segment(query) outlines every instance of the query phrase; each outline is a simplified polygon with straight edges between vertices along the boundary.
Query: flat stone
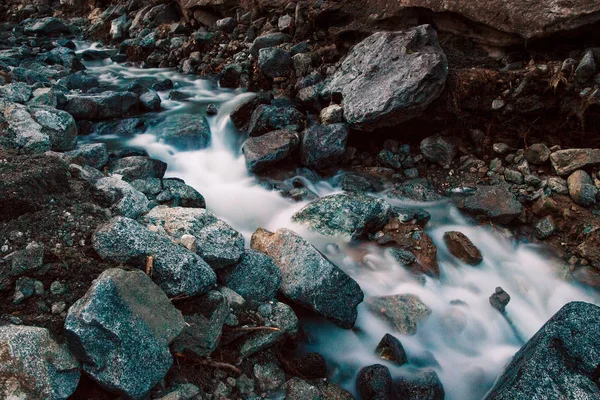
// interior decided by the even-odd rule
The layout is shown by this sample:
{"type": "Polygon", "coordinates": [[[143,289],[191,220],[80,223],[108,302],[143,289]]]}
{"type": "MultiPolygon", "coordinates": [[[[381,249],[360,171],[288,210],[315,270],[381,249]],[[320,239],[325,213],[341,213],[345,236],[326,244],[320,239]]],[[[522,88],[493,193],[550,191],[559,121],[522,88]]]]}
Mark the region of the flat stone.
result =
{"type": "Polygon", "coordinates": [[[560,150],[553,152],[550,156],[550,160],[555,171],[558,175],[563,176],[568,175],[577,170],[600,165],[600,149],[569,149],[565,150],[560,150]]]}

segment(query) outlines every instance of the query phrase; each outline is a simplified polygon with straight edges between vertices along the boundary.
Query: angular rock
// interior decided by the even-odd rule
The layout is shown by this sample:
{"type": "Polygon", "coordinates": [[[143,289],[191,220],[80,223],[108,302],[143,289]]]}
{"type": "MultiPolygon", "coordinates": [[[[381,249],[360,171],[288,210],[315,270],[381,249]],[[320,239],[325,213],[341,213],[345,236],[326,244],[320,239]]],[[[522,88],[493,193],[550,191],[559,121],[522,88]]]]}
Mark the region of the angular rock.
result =
{"type": "Polygon", "coordinates": [[[393,126],[418,116],[441,94],[445,84],[448,67],[446,57],[438,42],[436,32],[428,25],[422,25],[403,32],[377,32],[356,45],[344,60],[341,66],[327,83],[325,93],[340,93],[343,97],[345,119],[352,128],[368,131],[387,126],[393,126]]]}
{"type": "Polygon", "coordinates": [[[162,178],[166,172],[167,164],[159,160],[143,156],[127,156],[119,159],[112,163],[109,171],[114,174],[118,174],[122,176],[124,180],[129,181],[138,179],[157,178],[162,178]]]}
{"type": "Polygon", "coordinates": [[[0,145],[9,148],[18,149],[26,153],[39,153],[47,151],[51,149],[50,137],[43,131],[43,127],[34,120],[26,106],[16,103],[8,102],[0,98],[0,126],[2,126],[2,130],[0,134],[0,145]]]}
{"type": "Polygon", "coordinates": [[[26,24],[24,29],[25,33],[29,34],[38,35],[47,35],[51,36],[61,34],[66,34],[70,33],[69,27],[59,19],[52,17],[48,17],[40,19],[31,21],[30,23],[26,24]]]}
{"type": "Polygon", "coordinates": [[[135,93],[129,92],[116,92],[108,91],[97,94],[73,94],[67,95],[67,101],[65,105],[64,110],[71,114],[77,120],[83,119],[86,120],[103,120],[107,119],[128,117],[136,111],[139,106],[139,98],[135,93]]]}
{"type": "Polygon", "coordinates": [[[391,361],[400,366],[408,363],[407,355],[400,341],[395,337],[389,334],[385,334],[378,345],[375,352],[380,358],[384,360],[391,361]]]}
{"type": "Polygon", "coordinates": [[[502,313],[504,312],[506,307],[510,301],[510,295],[506,292],[500,287],[497,287],[494,292],[489,298],[490,305],[495,308],[502,313]]]}
{"type": "Polygon", "coordinates": [[[289,52],[279,48],[271,47],[264,48],[259,51],[258,64],[260,71],[268,78],[273,79],[279,77],[285,77],[290,73],[292,65],[292,59],[289,52]]]}
{"type": "Polygon", "coordinates": [[[596,71],[596,64],[592,50],[586,51],[579,64],[575,71],[575,78],[580,84],[584,84],[591,79],[594,75],[596,71]]]}
{"type": "Polygon", "coordinates": [[[259,56],[259,51],[264,48],[273,47],[291,41],[291,37],[289,35],[281,33],[270,33],[265,35],[257,37],[254,41],[250,49],[251,54],[255,57],[259,56]]]}
{"type": "Polygon", "coordinates": [[[285,372],[281,369],[274,363],[268,363],[263,365],[258,364],[254,365],[253,370],[253,374],[256,379],[258,389],[262,392],[269,393],[279,388],[284,384],[286,379],[285,372]]]}
{"type": "Polygon", "coordinates": [[[455,145],[440,135],[434,135],[422,140],[420,144],[420,150],[424,157],[430,162],[437,163],[443,167],[449,167],[456,156],[458,151],[455,145]]]}
{"type": "Polygon", "coordinates": [[[584,207],[590,207],[596,203],[596,197],[598,193],[598,190],[594,184],[591,177],[584,170],[577,170],[568,177],[567,182],[570,198],[577,204],[584,207]]]}
{"type": "Polygon", "coordinates": [[[343,122],[343,108],[339,105],[333,104],[320,111],[319,118],[322,124],[330,124],[339,123],[343,122]]]}
{"type": "Polygon", "coordinates": [[[92,238],[92,244],[97,253],[105,260],[118,263],[126,263],[138,268],[145,270],[148,264],[148,257],[152,257],[152,277],[163,290],[170,296],[192,296],[205,293],[215,284],[216,276],[213,270],[197,255],[174,243],[168,238],[158,233],[153,232],[134,220],[123,217],[116,217],[102,225],[97,229],[92,238]]]}
{"type": "Polygon", "coordinates": [[[468,237],[461,232],[452,231],[444,233],[444,240],[451,254],[455,257],[469,265],[475,266],[480,264],[483,260],[481,253],[478,248],[474,245],[468,237]]]}
{"type": "Polygon", "coordinates": [[[30,99],[32,95],[32,91],[30,87],[26,84],[21,82],[14,82],[4,86],[0,86],[0,97],[4,97],[7,101],[24,104],[30,99]]]}
{"type": "Polygon", "coordinates": [[[357,389],[361,399],[384,400],[390,400],[392,397],[392,377],[388,368],[380,364],[375,364],[363,368],[359,371],[357,379],[357,389]]]}
{"type": "Polygon", "coordinates": [[[535,231],[536,237],[540,239],[544,239],[550,237],[556,230],[556,226],[552,217],[551,216],[547,216],[542,219],[536,223],[535,227],[535,231]]]}
{"type": "Polygon", "coordinates": [[[301,155],[302,164],[307,167],[320,169],[336,165],[343,159],[346,149],[348,134],[347,124],[339,123],[338,124],[322,125],[314,125],[308,128],[304,133],[302,138],[301,155]]]}
{"type": "Polygon", "coordinates": [[[294,131],[299,131],[304,127],[305,119],[304,115],[294,108],[286,106],[279,106],[265,105],[261,104],[253,111],[248,128],[248,132],[250,136],[259,136],[271,131],[284,129],[294,131]]]}
{"type": "Polygon", "coordinates": [[[413,373],[409,376],[403,376],[394,380],[393,385],[393,392],[394,398],[412,400],[444,400],[445,396],[445,392],[442,383],[434,370],[420,370],[413,373]]]}
{"type": "Polygon", "coordinates": [[[75,354],[82,362],[84,371],[107,390],[135,399],[144,398],[153,387],[165,377],[173,360],[168,346],[184,327],[184,322],[180,312],[173,306],[165,294],[147,275],[140,271],[127,272],[120,269],[110,269],[103,272],[94,282],[86,294],[69,308],[65,324],[68,341],[75,354]]]}
{"type": "Polygon", "coordinates": [[[155,127],[156,132],[159,132],[159,138],[166,143],[182,150],[196,150],[203,149],[209,146],[211,142],[211,131],[208,122],[204,116],[187,114],[185,115],[177,115],[169,116],[155,127]]]}
{"type": "Polygon", "coordinates": [[[243,71],[243,67],[239,64],[230,64],[223,68],[223,69],[219,75],[219,83],[222,88],[238,88],[241,84],[241,80],[243,71]]]}
{"type": "Polygon", "coordinates": [[[282,279],[280,270],[270,257],[261,252],[254,250],[246,250],[240,263],[232,267],[228,268],[219,276],[224,285],[235,291],[247,300],[252,300],[258,302],[265,302],[273,299],[282,284],[282,279]]]}
{"type": "Polygon", "coordinates": [[[317,249],[293,232],[287,229],[283,228],[274,233],[259,228],[252,236],[251,247],[266,254],[272,258],[281,271],[283,282],[280,292],[287,299],[312,310],[343,328],[352,328],[357,316],[356,306],[363,300],[364,295],[358,284],[321,254],[317,249]]]}
{"type": "Polygon", "coordinates": [[[563,176],[568,175],[577,170],[600,165],[600,149],[569,149],[565,150],[560,150],[556,151],[550,155],[550,160],[554,169],[558,175],[563,176]]]}
{"type": "Polygon", "coordinates": [[[144,110],[151,111],[159,111],[161,107],[161,101],[160,97],[154,90],[149,90],[139,96],[140,105],[144,110]]]}
{"type": "Polygon", "coordinates": [[[388,323],[401,334],[411,335],[415,335],[417,331],[417,324],[431,314],[431,310],[415,295],[409,294],[407,295],[396,295],[367,298],[366,304],[370,311],[388,323]]]}
{"type": "Polygon", "coordinates": [[[525,149],[524,154],[525,159],[531,164],[537,165],[541,165],[547,162],[550,156],[551,152],[548,147],[544,144],[540,143],[537,143],[532,145],[525,149]]]}
{"type": "Polygon", "coordinates": [[[134,219],[147,212],[149,208],[149,202],[145,195],[134,188],[128,183],[115,176],[111,177],[104,177],[95,182],[95,188],[104,194],[109,200],[114,213],[121,216],[134,219]]]}
{"type": "Polygon", "coordinates": [[[246,165],[249,172],[258,172],[268,168],[287,158],[293,154],[299,142],[299,137],[297,133],[289,130],[272,131],[258,137],[251,137],[247,139],[242,148],[246,161],[246,165]]]}
{"type": "Polygon", "coordinates": [[[163,179],[162,183],[164,190],[157,196],[156,200],[161,204],[167,204],[173,207],[182,206],[180,207],[201,208],[206,208],[205,198],[196,190],[182,181],[175,179],[163,179]]]}
{"type": "Polygon", "coordinates": [[[15,252],[10,256],[11,266],[11,275],[16,276],[24,274],[29,272],[38,270],[43,266],[44,246],[43,244],[35,242],[31,242],[23,249],[15,252]]]}
{"type": "Polygon", "coordinates": [[[64,153],[71,162],[77,162],[99,169],[103,168],[108,162],[108,153],[106,143],[90,143],[88,144],[79,145],[75,150],[64,153]]]}
{"type": "Polygon", "coordinates": [[[509,223],[522,213],[523,207],[506,185],[501,184],[492,186],[478,186],[474,194],[466,198],[458,204],[459,208],[476,215],[491,219],[500,223],[509,223]]]}
{"type": "Polygon", "coordinates": [[[42,132],[48,135],[52,151],[69,151],[75,149],[77,141],[78,131],[76,123],[73,117],[67,112],[50,107],[39,106],[30,108],[31,115],[36,122],[42,126],[42,132]]]}

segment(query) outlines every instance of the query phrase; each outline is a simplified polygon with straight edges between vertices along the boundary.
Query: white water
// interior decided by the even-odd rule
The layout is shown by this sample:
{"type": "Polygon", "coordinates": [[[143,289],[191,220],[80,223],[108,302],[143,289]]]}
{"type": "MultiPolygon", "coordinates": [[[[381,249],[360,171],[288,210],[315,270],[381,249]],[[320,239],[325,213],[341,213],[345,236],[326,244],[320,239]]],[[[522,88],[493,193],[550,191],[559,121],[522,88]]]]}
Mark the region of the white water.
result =
{"type": "MultiPolygon", "coordinates": [[[[258,226],[273,230],[283,227],[290,227],[313,244],[359,283],[366,296],[414,293],[433,310],[432,315],[420,325],[415,336],[394,335],[402,341],[411,364],[425,363],[433,356],[439,365],[434,367],[444,385],[447,399],[457,400],[480,399],[490,387],[512,355],[557,311],[569,301],[578,300],[599,303],[598,297],[591,292],[560,279],[555,272],[560,269],[530,245],[516,243],[487,227],[475,227],[449,203],[425,204],[411,204],[389,199],[392,204],[424,208],[433,215],[427,229],[438,248],[441,277],[438,281],[427,277],[425,284],[415,281],[405,270],[375,246],[369,247],[368,254],[361,259],[357,259],[356,245],[314,234],[292,223],[290,217],[306,203],[296,203],[262,187],[247,173],[243,157],[240,153],[241,134],[233,128],[229,115],[235,106],[252,94],[216,89],[207,81],[180,75],[168,69],[144,69],[126,68],[110,62],[88,63],[88,72],[97,75],[102,82],[122,88],[133,79],[173,79],[177,89],[193,93],[194,97],[184,102],[169,101],[167,92],[161,94],[163,115],[189,113],[201,115],[207,103],[219,104],[218,116],[208,118],[212,133],[212,146],[204,150],[183,152],[157,141],[152,129],[122,144],[143,147],[151,156],[169,163],[168,175],[182,178],[205,196],[208,209],[243,233],[247,241],[258,226]],[[443,233],[450,230],[458,230],[465,233],[483,253],[484,263],[476,268],[464,265],[449,255],[442,239],[443,233]],[[489,305],[488,297],[498,285],[502,287],[512,296],[506,311],[512,327],[503,316],[489,305]],[[462,305],[451,305],[454,300],[463,301],[462,305]]],[[[319,318],[303,318],[304,327],[311,339],[304,349],[322,353],[328,361],[331,379],[353,392],[356,374],[360,368],[376,363],[388,365],[394,377],[408,373],[407,365],[399,368],[378,358],[373,352],[384,333],[393,333],[384,323],[376,318],[361,303],[355,330],[343,330],[319,318]]],[[[311,185],[310,189],[321,196],[339,191],[326,180],[311,185]]]]}

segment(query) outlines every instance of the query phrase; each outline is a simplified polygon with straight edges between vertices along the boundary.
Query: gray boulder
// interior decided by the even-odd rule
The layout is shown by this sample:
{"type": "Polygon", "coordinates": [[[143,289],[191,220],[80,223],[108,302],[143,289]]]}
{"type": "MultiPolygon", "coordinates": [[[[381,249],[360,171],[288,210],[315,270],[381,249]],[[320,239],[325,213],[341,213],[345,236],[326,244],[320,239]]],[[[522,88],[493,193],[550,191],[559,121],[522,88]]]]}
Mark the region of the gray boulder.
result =
{"type": "Polygon", "coordinates": [[[382,127],[396,125],[419,115],[440,95],[444,87],[448,71],[447,59],[437,40],[437,34],[430,25],[423,25],[401,32],[378,32],[365,39],[354,47],[346,57],[341,66],[327,83],[325,90],[326,94],[342,93],[345,118],[352,128],[369,131],[382,127]]]}
{"type": "Polygon", "coordinates": [[[161,101],[160,97],[156,91],[152,90],[148,90],[139,96],[140,105],[142,109],[149,111],[159,111],[161,107],[161,101]]]}
{"type": "Polygon", "coordinates": [[[255,57],[259,56],[259,51],[264,48],[273,47],[281,44],[286,43],[291,41],[291,36],[281,33],[270,33],[262,36],[257,37],[254,41],[250,49],[251,54],[255,57]]]}
{"type": "Polygon", "coordinates": [[[564,399],[571,400],[590,400],[600,398],[600,388],[598,384],[598,360],[600,360],[600,308],[591,304],[580,302],[573,302],[566,305],[559,311],[519,350],[486,396],[486,400],[564,399]]]}
{"type": "Polygon", "coordinates": [[[148,262],[148,257],[152,257],[152,277],[163,290],[170,296],[192,296],[205,293],[212,288],[216,281],[216,276],[213,270],[198,256],[185,248],[174,243],[168,238],[158,233],[151,231],[139,223],[131,219],[123,217],[116,217],[102,225],[97,229],[92,238],[92,244],[97,253],[105,260],[118,263],[126,263],[141,269],[146,269],[148,262]]]}
{"type": "Polygon", "coordinates": [[[147,275],[140,271],[127,272],[120,269],[110,269],[103,272],[94,282],[86,294],[69,308],[65,324],[65,329],[70,347],[82,362],[84,371],[107,390],[134,399],[143,399],[153,387],[165,377],[173,360],[168,346],[184,327],[184,321],[180,312],[174,307],[165,294],[147,275]]]}
{"type": "Polygon", "coordinates": [[[392,209],[390,204],[381,199],[360,193],[339,193],[314,200],[299,211],[293,217],[294,222],[306,225],[312,230],[325,235],[340,236],[351,239],[358,239],[383,227],[391,217],[392,209]]]}
{"type": "Polygon", "coordinates": [[[303,129],[305,123],[305,119],[304,115],[294,108],[289,106],[277,106],[260,104],[253,112],[248,127],[248,132],[250,136],[259,136],[271,131],[284,129],[294,131],[299,131],[303,129]]]}
{"type": "Polygon", "coordinates": [[[449,167],[456,156],[458,152],[456,146],[445,138],[439,135],[434,135],[422,140],[420,144],[420,150],[424,157],[430,162],[437,163],[443,167],[449,167]]]}
{"type": "Polygon", "coordinates": [[[375,364],[363,368],[359,371],[357,379],[357,389],[361,399],[382,400],[388,400],[392,398],[392,377],[390,371],[386,366],[379,364],[375,364]]]}
{"type": "Polygon", "coordinates": [[[242,235],[226,223],[220,220],[207,210],[198,208],[188,208],[159,206],[151,210],[143,219],[144,223],[173,238],[179,240],[184,235],[190,235],[197,239],[197,254],[214,269],[218,269],[237,263],[244,253],[244,239],[242,235]]]}
{"type": "Polygon", "coordinates": [[[0,146],[9,148],[18,149],[26,153],[39,153],[47,151],[51,149],[51,145],[49,136],[43,132],[43,127],[34,120],[26,106],[16,103],[8,102],[0,98],[0,124],[3,128],[3,132],[0,136],[0,146]]]}
{"type": "Polygon", "coordinates": [[[584,207],[590,207],[596,203],[596,197],[598,193],[598,190],[594,184],[591,177],[584,170],[577,170],[568,177],[567,182],[570,197],[575,203],[584,207]]]}
{"type": "Polygon", "coordinates": [[[71,72],[85,70],[85,67],[77,56],[74,51],[66,47],[57,47],[45,53],[42,53],[38,58],[40,61],[50,65],[62,65],[66,69],[71,72]]]}
{"type": "Polygon", "coordinates": [[[516,199],[514,194],[510,191],[507,185],[501,184],[492,186],[478,186],[474,194],[467,197],[458,203],[459,207],[467,212],[502,223],[509,223],[522,213],[523,207],[520,202],[516,199]]]}
{"type": "Polygon", "coordinates": [[[310,309],[341,327],[349,329],[354,325],[357,315],[356,307],[363,299],[364,295],[358,284],[305,240],[290,230],[283,228],[273,233],[260,228],[252,236],[251,247],[266,254],[272,258],[281,271],[283,282],[280,291],[281,295],[291,301],[310,309]]]}
{"type": "Polygon", "coordinates": [[[106,143],[90,143],[80,145],[75,149],[65,153],[70,162],[79,162],[97,169],[103,168],[108,162],[108,153],[106,143]]]}
{"type": "Polygon", "coordinates": [[[167,204],[174,207],[176,206],[196,208],[206,208],[205,198],[196,190],[182,181],[177,179],[163,179],[162,184],[163,190],[157,196],[156,200],[161,204],[167,204]]]}
{"type": "Polygon", "coordinates": [[[134,219],[148,211],[149,202],[146,196],[137,190],[131,185],[115,176],[111,177],[104,177],[96,181],[94,185],[96,189],[103,193],[109,199],[112,209],[115,214],[134,219]]]}
{"type": "Polygon", "coordinates": [[[24,83],[20,82],[14,82],[0,87],[0,96],[11,102],[19,103],[23,104],[27,102],[32,96],[32,90],[30,86],[24,83]]]}
{"type": "Polygon", "coordinates": [[[340,123],[325,125],[314,125],[308,128],[304,133],[302,139],[301,156],[302,164],[307,167],[320,169],[336,165],[343,159],[346,149],[348,134],[348,128],[346,124],[340,123]]]}
{"type": "Polygon", "coordinates": [[[183,150],[196,150],[205,148],[209,146],[211,142],[211,131],[208,122],[204,116],[190,115],[176,115],[168,117],[154,128],[159,134],[159,138],[167,144],[183,150]]]}
{"type": "Polygon", "coordinates": [[[33,20],[25,25],[24,30],[26,34],[41,35],[47,35],[51,36],[59,34],[66,34],[70,33],[69,27],[59,19],[52,17],[48,17],[36,20],[33,20]]]}
{"type": "Polygon", "coordinates": [[[51,336],[49,331],[44,328],[26,326],[6,325],[0,327],[0,347],[2,351],[2,363],[0,363],[0,397],[7,399],[35,399],[64,400],[73,394],[78,384],[80,376],[80,368],[79,363],[64,344],[58,344],[51,336]]]}
{"type": "Polygon", "coordinates": [[[270,47],[259,50],[258,65],[261,72],[268,78],[272,79],[289,75],[293,64],[292,59],[288,51],[274,47],[270,47]]]}
{"type": "Polygon", "coordinates": [[[36,122],[42,126],[42,132],[48,135],[52,150],[61,152],[68,151],[75,149],[77,141],[78,131],[76,123],[74,119],[69,113],[52,107],[44,106],[30,107],[31,115],[36,122]]]}
{"type": "Polygon", "coordinates": [[[556,173],[561,176],[569,175],[576,170],[600,165],[600,149],[568,149],[566,150],[562,150],[556,151],[550,155],[550,160],[556,173]]]}
{"type": "Polygon", "coordinates": [[[127,117],[134,113],[139,107],[139,98],[135,93],[129,92],[118,92],[109,91],[96,94],[71,94],[67,95],[67,101],[65,105],[64,110],[71,114],[77,120],[101,120],[127,117]]]}
{"type": "Polygon", "coordinates": [[[162,161],[143,156],[127,156],[119,159],[112,163],[109,171],[114,174],[118,174],[122,176],[124,180],[130,181],[138,179],[157,178],[162,178],[166,172],[167,164],[162,161]]]}
{"type": "Polygon", "coordinates": [[[287,158],[292,155],[299,142],[299,137],[297,133],[289,130],[275,130],[267,133],[261,136],[248,138],[243,145],[242,150],[245,156],[246,165],[249,172],[257,172],[268,168],[287,158]]]}

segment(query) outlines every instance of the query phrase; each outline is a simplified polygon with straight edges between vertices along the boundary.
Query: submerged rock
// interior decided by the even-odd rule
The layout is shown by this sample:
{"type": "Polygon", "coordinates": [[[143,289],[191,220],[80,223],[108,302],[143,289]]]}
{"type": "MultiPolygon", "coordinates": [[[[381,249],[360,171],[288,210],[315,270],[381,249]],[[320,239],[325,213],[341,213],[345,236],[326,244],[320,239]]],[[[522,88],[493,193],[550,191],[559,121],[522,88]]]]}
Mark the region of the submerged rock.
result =
{"type": "Polygon", "coordinates": [[[396,295],[377,297],[372,297],[366,300],[367,308],[376,315],[387,322],[400,333],[408,335],[415,335],[417,331],[417,324],[431,314],[431,310],[415,295],[410,294],[406,295],[396,295]]]}
{"type": "Polygon", "coordinates": [[[252,236],[251,247],[266,254],[272,258],[281,271],[283,283],[279,292],[287,299],[312,310],[343,328],[352,328],[357,316],[356,306],[363,300],[364,295],[358,284],[330,261],[311,245],[295,233],[285,228],[280,229],[274,233],[259,228],[252,236]]]}
{"type": "Polygon", "coordinates": [[[467,264],[475,266],[480,264],[483,260],[481,253],[478,248],[474,245],[468,237],[461,232],[453,231],[444,233],[444,240],[451,254],[467,264]]]}
{"type": "Polygon", "coordinates": [[[299,137],[297,133],[289,130],[279,130],[270,132],[258,137],[251,137],[247,139],[242,148],[246,161],[246,165],[249,172],[258,172],[268,168],[289,157],[295,150],[299,142],[299,137]]]}

